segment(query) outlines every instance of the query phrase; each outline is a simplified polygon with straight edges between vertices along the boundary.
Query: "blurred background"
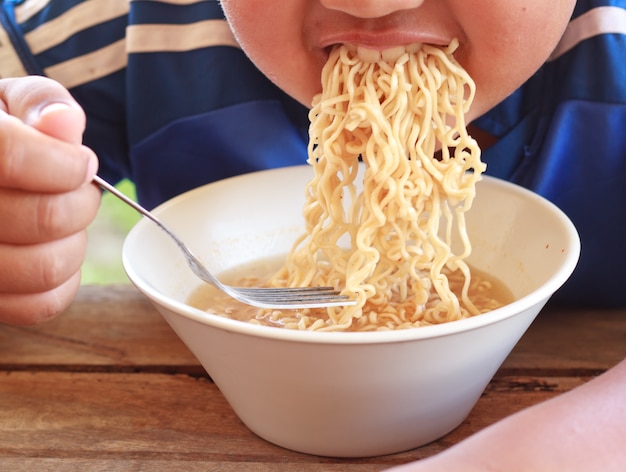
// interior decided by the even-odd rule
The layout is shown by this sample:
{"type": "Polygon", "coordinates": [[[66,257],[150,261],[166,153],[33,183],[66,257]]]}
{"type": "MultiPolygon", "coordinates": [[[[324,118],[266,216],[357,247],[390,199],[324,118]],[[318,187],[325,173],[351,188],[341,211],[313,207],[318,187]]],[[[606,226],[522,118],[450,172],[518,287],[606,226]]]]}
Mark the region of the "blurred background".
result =
{"type": "MultiPolygon", "coordinates": [[[[122,266],[121,255],[123,241],[127,233],[140,218],[139,214],[112,195],[105,192],[100,210],[96,219],[88,229],[88,242],[87,257],[82,269],[81,284],[106,284],[129,283],[122,266]]],[[[135,200],[136,196],[134,186],[130,181],[126,180],[117,185],[120,190],[135,200]]]]}

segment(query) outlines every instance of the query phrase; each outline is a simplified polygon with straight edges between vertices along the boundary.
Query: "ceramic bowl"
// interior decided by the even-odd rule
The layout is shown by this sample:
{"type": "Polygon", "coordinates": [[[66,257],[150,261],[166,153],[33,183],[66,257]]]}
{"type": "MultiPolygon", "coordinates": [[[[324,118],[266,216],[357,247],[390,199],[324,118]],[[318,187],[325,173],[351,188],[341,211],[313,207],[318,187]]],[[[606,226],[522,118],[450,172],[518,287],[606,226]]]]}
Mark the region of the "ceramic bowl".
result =
{"type": "MultiPolygon", "coordinates": [[[[439,325],[398,331],[351,333],[301,332],[231,320],[190,307],[186,301],[199,284],[172,241],[150,221],[143,219],[130,232],[123,247],[123,264],[132,283],[147,296],[204,367],[241,420],[261,438],[286,448],[310,454],[340,457],[362,457],[394,453],[418,447],[449,433],[465,419],[487,384],[551,295],[568,279],[577,264],[580,248],[578,234],[569,219],[555,206],[539,196],[510,183],[486,177],[478,185],[476,200],[468,218],[468,229],[474,248],[469,263],[505,282],[516,300],[500,309],[471,318],[439,325]]],[[[257,259],[285,254],[302,230],[304,187],[313,175],[310,166],[298,166],[248,174],[210,184],[174,198],[157,208],[154,212],[187,242],[215,273],[257,259]]]]}

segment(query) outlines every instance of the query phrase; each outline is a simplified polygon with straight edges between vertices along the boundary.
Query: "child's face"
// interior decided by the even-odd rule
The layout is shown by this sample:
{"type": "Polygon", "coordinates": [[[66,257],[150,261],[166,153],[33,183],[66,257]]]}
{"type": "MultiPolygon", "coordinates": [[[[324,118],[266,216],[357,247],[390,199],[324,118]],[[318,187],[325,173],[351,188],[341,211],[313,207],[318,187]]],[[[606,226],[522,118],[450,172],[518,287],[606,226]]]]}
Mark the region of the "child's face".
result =
{"type": "Polygon", "coordinates": [[[288,93],[306,105],[310,105],[312,97],[321,90],[320,77],[330,46],[339,43],[350,43],[376,49],[381,49],[418,42],[446,45],[455,37],[461,42],[455,56],[477,83],[477,95],[468,119],[473,119],[500,102],[533,74],[550,55],[566,26],[577,0],[296,0],[222,0],[222,4],[240,44],[257,66],[271,79],[288,93]]]}

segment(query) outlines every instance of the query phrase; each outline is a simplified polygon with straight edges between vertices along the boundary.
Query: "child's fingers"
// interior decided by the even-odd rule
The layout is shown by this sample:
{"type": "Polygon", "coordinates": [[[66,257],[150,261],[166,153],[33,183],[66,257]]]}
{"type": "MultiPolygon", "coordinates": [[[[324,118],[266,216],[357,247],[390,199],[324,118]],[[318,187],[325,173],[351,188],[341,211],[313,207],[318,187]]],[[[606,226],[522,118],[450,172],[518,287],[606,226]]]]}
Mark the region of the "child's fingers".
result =
{"type": "Polygon", "coordinates": [[[37,192],[60,192],[74,189],[86,181],[90,181],[97,168],[97,159],[93,153],[80,145],[85,127],[85,114],[66,89],[56,82],[43,77],[24,77],[24,78],[0,80],[0,187],[19,189],[37,192]]]}
{"type": "Polygon", "coordinates": [[[73,192],[39,194],[17,190],[0,188],[0,222],[8,222],[0,226],[0,242],[7,244],[35,244],[66,237],[87,227],[95,217],[100,203],[101,191],[93,185],[85,184],[73,192]]]}
{"type": "Polygon", "coordinates": [[[87,148],[81,145],[68,143],[44,134],[25,124],[17,118],[0,111],[0,187],[37,192],[62,192],[72,190],[84,183],[91,180],[97,169],[98,163],[95,154],[87,148]]]}
{"type": "Polygon", "coordinates": [[[0,293],[5,294],[29,294],[46,292],[64,284],[79,270],[83,262],[86,250],[86,231],[81,231],[70,236],[43,244],[27,245],[16,245],[0,244],[0,293]]]}
{"type": "Polygon", "coordinates": [[[86,119],[84,112],[66,89],[58,83],[45,77],[32,76],[0,81],[0,97],[4,111],[31,126],[46,134],[71,143],[77,144],[81,142],[85,127],[86,119]]]}
{"type": "Polygon", "coordinates": [[[70,303],[75,296],[80,285],[81,276],[78,270],[66,281],[61,285],[51,290],[38,293],[27,294],[19,293],[0,293],[0,323],[6,323],[16,325],[31,325],[43,322],[53,318],[61,313],[70,303]]]}

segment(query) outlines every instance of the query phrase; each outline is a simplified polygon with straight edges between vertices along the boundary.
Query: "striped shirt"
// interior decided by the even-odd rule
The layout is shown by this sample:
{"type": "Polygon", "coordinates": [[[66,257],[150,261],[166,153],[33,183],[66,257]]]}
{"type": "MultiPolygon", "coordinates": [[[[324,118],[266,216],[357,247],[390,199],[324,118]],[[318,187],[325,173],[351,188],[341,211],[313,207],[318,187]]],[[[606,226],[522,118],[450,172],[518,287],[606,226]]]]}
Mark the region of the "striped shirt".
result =
{"type": "Polygon", "coordinates": [[[267,168],[306,163],[307,110],[279,90],[250,63],[237,45],[217,1],[185,0],[3,0],[0,34],[0,76],[46,75],[65,85],[86,111],[88,119],[84,142],[98,153],[101,163],[101,174],[114,181],[126,176],[136,182],[139,200],[149,208],[192,187],[230,176],[267,168]]]}
{"type": "MultiPolygon", "coordinates": [[[[50,76],[67,86],[86,111],[89,119],[84,141],[99,154],[103,175],[112,180],[129,177],[137,184],[139,199],[150,207],[183,191],[214,180],[260,169],[306,162],[307,110],[285,95],[259,73],[247,59],[234,40],[217,1],[189,0],[3,0],[0,12],[0,77],[40,74],[50,76]]],[[[523,185],[551,199],[571,217],[581,233],[582,253],[578,269],[556,298],[570,303],[614,306],[626,304],[625,275],[618,261],[626,259],[626,245],[622,241],[626,225],[626,0],[579,0],[564,36],[547,63],[517,91],[473,124],[500,138],[496,144],[482,152],[488,173],[523,185]]]]}

